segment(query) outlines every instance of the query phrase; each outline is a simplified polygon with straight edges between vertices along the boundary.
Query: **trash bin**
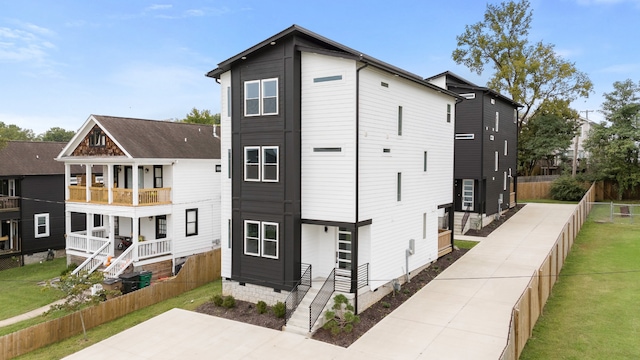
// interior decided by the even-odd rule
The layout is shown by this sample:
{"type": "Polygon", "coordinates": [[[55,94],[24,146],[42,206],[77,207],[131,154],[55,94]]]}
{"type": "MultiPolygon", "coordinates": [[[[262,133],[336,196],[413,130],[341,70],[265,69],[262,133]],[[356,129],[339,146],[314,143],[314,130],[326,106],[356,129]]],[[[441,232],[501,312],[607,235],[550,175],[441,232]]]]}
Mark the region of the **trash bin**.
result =
{"type": "MultiPolygon", "coordinates": [[[[117,278],[108,278],[103,281],[103,289],[107,291],[107,292],[120,291],[122,294],[122,283],[121,279],[117,278]]],[[[106,299],[110,299],[114,297],[118,295],[111,294],[107,294],[106,299]]]]}
{"type": "Polygon", "coordinates": [[[152,272],[150,271],[144,271],[140,273],[139,278],[139,288],[143,288],[149,286],[151,282],[152,274],[152,272]]]}
{"type": "Polygon", "coordinates": [[[138,290],[139,288],[140,275],[139,272],[131,272],[133,273],[128,273],[120,275],[120,279],[122,280],[122,294],[126,294],[133,291],[138,290]]]}

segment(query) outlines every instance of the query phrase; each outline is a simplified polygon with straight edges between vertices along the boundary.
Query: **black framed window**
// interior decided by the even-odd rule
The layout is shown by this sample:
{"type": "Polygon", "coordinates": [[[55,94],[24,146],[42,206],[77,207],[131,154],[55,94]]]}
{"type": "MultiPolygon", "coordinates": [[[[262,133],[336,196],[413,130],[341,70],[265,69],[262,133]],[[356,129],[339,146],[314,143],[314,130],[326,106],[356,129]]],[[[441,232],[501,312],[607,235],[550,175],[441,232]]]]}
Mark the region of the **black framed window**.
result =
{"type": "Polygon", "coordinates": [[[158,165],[154,165],[153,169],[154,173],[153,172],[154,180],[154,188],[163,188],[163,170],[162,166],[158,165]]]}
{"type": "Polygon", "coordinates": [[[198,234],[198,209],[187,209],[186,212],[186,236],[193,236],[198,234]]]}
{"type": "Polygon", "coordinates": [[[102,131],[102,130],[95,128],[91,133],[89,137],[89,146],[94,147],[102,147],[106,145],[106,139],[105,135],[102,131]]]}

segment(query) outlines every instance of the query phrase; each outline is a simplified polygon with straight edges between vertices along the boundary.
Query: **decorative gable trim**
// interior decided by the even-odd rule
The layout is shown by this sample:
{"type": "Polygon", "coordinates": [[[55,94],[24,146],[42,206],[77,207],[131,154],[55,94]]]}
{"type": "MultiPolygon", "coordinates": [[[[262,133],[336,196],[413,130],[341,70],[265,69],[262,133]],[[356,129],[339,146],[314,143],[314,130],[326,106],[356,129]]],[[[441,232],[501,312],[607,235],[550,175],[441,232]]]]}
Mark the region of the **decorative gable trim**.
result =
{"type": "Polygon", "coordinates": [[[73,151],[70,155],[79,157],[86,156],[125,156],[125,152],[110,138],[102,128],[95,124],[92,129],[86,134],[84,138],[73,151]]]}

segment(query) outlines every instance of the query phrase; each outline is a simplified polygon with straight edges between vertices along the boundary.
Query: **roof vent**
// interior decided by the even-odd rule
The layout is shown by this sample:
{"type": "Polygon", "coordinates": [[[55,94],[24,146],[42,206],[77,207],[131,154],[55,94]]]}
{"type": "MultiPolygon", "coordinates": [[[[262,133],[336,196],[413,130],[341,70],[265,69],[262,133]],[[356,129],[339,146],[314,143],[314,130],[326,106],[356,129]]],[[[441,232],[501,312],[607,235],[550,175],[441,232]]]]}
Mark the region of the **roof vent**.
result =
{"type": "Polygon", "coordinates": [[[185,137],[184,141],[187,142],[187,138],[185,137]]]}

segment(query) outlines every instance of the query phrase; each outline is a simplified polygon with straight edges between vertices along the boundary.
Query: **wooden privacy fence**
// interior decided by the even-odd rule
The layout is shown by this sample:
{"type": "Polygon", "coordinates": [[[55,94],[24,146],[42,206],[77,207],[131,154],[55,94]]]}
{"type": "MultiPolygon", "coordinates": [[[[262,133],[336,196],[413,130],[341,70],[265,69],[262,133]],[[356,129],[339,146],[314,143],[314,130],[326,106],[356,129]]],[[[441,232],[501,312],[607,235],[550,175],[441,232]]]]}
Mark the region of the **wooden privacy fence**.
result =
{"type": "Polygon", "coordinates": [[[590,188],[580,201],[570,219],[568,220],[542,265],[532,275],[528,286],[519,299],[512,311],[507,344],[501,355],[500,360],[513,360],[518,359],[527,341],[531,337],[533,328],[543,308],[560,273],[561,269],[578,233],[592,208],[592,204],[595,200],[595,183],[590,188]]]}
{"type": "MultiPolygon", "coordinates": [[[[220,258],[220,248],[209,252],[190,256],[177,275],[173,278],[103,302],[95,306],[81,310],[87,330],[124,316],[132,312],[171,298],[218,279],[221,275],[220,258]]],[[[0,337],[0,359],[8,359],[19,356],[43,347],[79,334],[83,333],[79,312],[75,313],[37,325],[0,337]]]]}
{"type": "Polygon", "coordinates": [[[519,201],[523,199],[531,200],[536,199],[550,199],[550,190],[552,183],[551,181],[537,182],[530,182],[520,183],[520,179],[518,179],[517,192],[517,197],[519,201]]]}

